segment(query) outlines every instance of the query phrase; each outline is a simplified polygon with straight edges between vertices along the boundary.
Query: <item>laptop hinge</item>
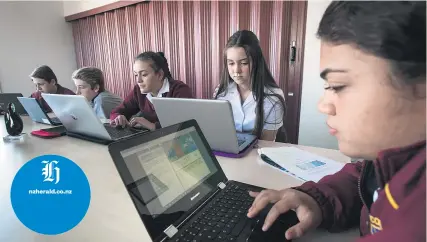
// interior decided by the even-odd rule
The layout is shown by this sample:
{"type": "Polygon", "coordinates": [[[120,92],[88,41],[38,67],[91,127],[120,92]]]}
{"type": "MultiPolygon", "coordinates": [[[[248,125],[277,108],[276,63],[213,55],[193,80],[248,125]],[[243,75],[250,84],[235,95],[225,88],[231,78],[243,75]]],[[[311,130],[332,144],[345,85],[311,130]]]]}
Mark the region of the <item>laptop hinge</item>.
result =
{"type": "Polygon", "coordinates": [[[218,186],[220,189],[224,189],[226,186],[227,185],[222,182],[220,182],[219,184],[218,182],[218,186]]]}
{"type": "Polygon", "coordinates": [[[167,228],[164,231],[165,234],[170,238],[172,238],[178,231],[178,230],[173,224],[171,225],[167,228]]]}

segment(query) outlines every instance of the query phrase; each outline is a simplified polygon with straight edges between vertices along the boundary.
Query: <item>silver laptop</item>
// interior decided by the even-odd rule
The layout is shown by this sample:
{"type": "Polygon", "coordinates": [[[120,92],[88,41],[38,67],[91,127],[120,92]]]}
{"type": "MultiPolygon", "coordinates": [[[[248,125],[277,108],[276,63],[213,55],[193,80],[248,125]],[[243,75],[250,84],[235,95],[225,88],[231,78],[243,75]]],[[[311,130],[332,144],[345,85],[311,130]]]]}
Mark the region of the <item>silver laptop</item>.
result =
{"type": "Polygon", "coordinates": [[[190,99],[178,98],[154,98],[153,96],[152,101],[159,119],[161,126],[164,127],[187,121],[194,118],[200,126],[202,131],[206,138],[212,150],[217,151],[238,154],[252,143],[256,139],[256,135],[236,132],[231,105],[228,101],[222,100],[190,99]]]}
{"type": "Polygon", "coordinates": [[[35,98],[23,97],[17,97],[17,98],[29,115],[31,119],[35,122],[51,125],[56,125],[54,126],[60,125],[62,124],[58,118],[54,117],[49,117],[47,113],[43,110],[39,103],[35,98]]]}
{"type": "Polygon", "coordinates": [[[85,97],[78,95],[47,94],[43,93],[42,96],[62,123],[67,131],[67,135],[70,136],[87,140],[99,143],[106,144],[126,138],[136,134],[147,132],[147,129],[135,129],[127,127],[127,128],[120,129],[110,126],[110,124],[102,122],[100,118],[96,116],[94,111],[85,97]]]}

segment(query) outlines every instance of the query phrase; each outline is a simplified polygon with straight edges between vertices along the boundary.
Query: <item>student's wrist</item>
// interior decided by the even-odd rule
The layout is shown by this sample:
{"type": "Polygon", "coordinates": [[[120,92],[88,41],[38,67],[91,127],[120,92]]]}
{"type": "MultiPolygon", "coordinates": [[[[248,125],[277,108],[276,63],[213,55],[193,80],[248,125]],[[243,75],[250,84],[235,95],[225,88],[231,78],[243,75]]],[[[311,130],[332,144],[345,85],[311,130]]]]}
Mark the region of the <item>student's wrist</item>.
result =
{"type": "Polygon", "coordinates": [[[149,122],[149,126],[148,129],[150,129],[152,131],[156,129],[156,127],[155,123],[153,123],[149,122]]]}

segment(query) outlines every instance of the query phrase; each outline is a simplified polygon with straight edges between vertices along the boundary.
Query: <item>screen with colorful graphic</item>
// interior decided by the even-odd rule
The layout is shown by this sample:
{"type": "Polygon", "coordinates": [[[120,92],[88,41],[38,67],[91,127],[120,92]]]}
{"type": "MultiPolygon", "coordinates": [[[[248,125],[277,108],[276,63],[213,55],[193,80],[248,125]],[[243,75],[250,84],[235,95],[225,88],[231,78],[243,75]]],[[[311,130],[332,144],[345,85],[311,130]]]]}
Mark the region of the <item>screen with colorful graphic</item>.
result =
{"type": "Polygon", "coordinates": [[[136,197],[140,203],[146,206],[151,215],[155,217],[162,213],[172,206],[196,187],[200,187],[204,181],[217,171],[215,166],[210,158],[203,149],[202,142],[195,129],[192,127],[167,136],[162,137],[148,143],[122,151],[122,155],[132,177],[132,182],[126,186],[132,195],[136,197]]]}

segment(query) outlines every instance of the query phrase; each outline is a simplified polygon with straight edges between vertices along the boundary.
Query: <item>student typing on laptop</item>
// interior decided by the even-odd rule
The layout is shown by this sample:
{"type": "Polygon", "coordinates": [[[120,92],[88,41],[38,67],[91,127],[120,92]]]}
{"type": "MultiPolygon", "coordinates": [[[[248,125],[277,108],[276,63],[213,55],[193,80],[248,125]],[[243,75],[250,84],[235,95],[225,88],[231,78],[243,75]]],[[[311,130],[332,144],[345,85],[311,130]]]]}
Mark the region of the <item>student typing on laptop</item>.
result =
{"type": "Polygon", "coordinates": [[[49,106],[45,101],[41,95],[41,93],[60,94],[75,95],[75,93],[69,89],[66,88],[58,84],[58,80],[56,76],[51,68],[45,65],[38,67],[32,72],[30,76],[33,82],[36,87],[37,91],[31,94],[30,98],[35,98],[41,105],[44,111],[48,113],[53,112],[49,106]]]}
{"type": "Polygon", "coordinates": [[[262,53],[258,38],[252,31],[242,30],[233,34],[229,39],[225,49],[226,53],[224,63],[226,67],[223,71],[220,84],[216,89],[214,95],[214,99],[227,100],[231,103],[236,128],[237,132],[252,133],[260,139],[273,141],[276,137],[277,132],[283,125],[283,119],[285,108],[285,102],[283,92],[276,83],[270,72],[262,53]]]}
{"type": "Polygon", "coordinates": [[[136,57],[133,67],[133,70],[137,80],[137,84],[125,99],[122,104],[113,110],[110,116],[111,124],[115,126],[142,126],[147,129],[154,130],[160,127],[159,121],[151,101],[151,97],[193,98],[190,87],[183,82],[178,80],[174,80],[170,72],[167,61],[162,52],[157,53],[149,51],[141,54],[136,57]]]}
{"type": "Polygon", "coordinates": [[[175,242],[190,241],[194,242],[223,241],[250,242],[285,242],[283,230],[296,224],[298,220],[293,211],[279,217],[267,233],[261,230],[262,221],[269,210],[269,206],[255,218],[248,218],[245,213],[254,200],[247,191],[260,191],[264,188],[228,179],[218,161],[209,146],[196,120],[190,120],[183,122],[167,126],[162,129],[153,131],[141,136],[134,136],[112,144],[108,148],[113,161],[140,217],[153,242],[175,242]]]}
{"type": "Polygon", "coordinates": [[[426,61],[426,2],[332,2],[324,14],[317,33],[321,40],[320,75],[325,81],[325,93],[318,106],[319,110],[326,115],[330,133],[337,138],[340,151],[350,157],[364,158],[361,162],[347,164],[341,171],[323,178],[318,183],[308,182],[299,187],[279,191],[267,190],[260,193],[250,193],[256,197],[248,215],[253,218],[267,203],[275,203],[265,221],[266,230],[279,214],[294,208],[301,222],[286,231],[286,238],[295,239],[318,227],[334,232],[344,231],[354,226],[359,226],[361,237],[357,242],[426,241],[426,61]]]}
{"type": "Polygon", "coordinates": [[[83,96],[89,101],[95,112],[98,117],[104,119],[108,119],[113,109],[120,105],[124,101],[120,97],[112,93],[105,89],[104,77],[103,73],[100,69],[93,67],[85,67],[75,71],[72,75],[72,78],[76,86],[76,94],[83,96]]]}

